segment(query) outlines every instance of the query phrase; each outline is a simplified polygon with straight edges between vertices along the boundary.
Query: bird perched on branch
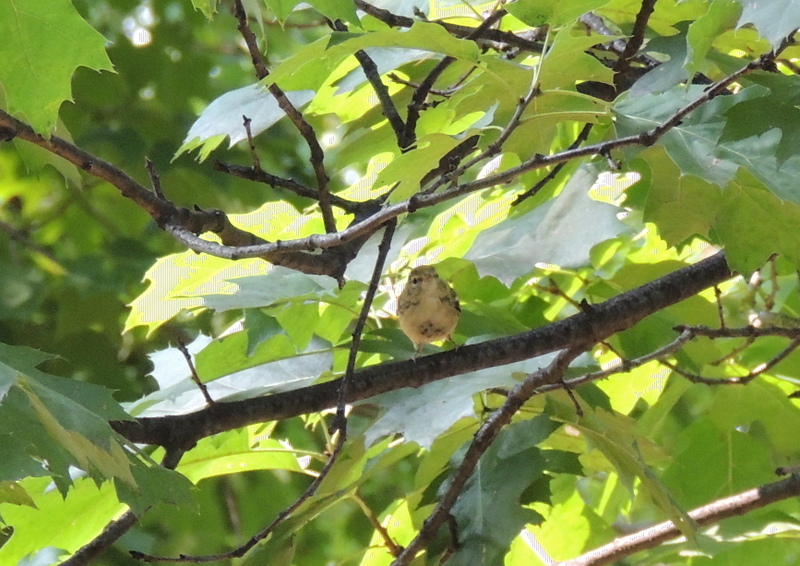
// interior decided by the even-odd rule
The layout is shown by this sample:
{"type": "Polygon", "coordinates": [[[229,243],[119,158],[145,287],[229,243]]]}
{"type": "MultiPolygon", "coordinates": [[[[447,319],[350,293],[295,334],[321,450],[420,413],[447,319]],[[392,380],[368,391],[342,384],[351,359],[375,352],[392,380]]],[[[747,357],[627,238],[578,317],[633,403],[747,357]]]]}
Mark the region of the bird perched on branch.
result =
{"type": "Polygon", "coordinates": [[[415,346],[415,358],[424,345],[435,341],[449,339],[459,319],[461,312],[459,301],[455,292],[438,274],[433,266],[425,265],[414,268],[410,273],[405,287],[398,300],[398,316],[401,329],[415,346]]]}

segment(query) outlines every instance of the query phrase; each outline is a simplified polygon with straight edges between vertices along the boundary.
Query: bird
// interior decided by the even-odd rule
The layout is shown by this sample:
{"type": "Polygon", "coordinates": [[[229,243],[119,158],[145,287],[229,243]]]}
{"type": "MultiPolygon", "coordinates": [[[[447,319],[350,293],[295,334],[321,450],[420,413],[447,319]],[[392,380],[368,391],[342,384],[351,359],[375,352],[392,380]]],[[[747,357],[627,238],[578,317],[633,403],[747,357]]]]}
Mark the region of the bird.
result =
{"type": "Polygon", "coordinates": [[[397,313],[401,329],[414,345],[415,350],[414,359],[418,355],[424,345],[436,341],[449,339],[460,318],[461,308],[457,295],[447,282],[440,278],[435,268],[430,265],[422,265],[411,270],[405,287],[398,299],[397,313]]]}

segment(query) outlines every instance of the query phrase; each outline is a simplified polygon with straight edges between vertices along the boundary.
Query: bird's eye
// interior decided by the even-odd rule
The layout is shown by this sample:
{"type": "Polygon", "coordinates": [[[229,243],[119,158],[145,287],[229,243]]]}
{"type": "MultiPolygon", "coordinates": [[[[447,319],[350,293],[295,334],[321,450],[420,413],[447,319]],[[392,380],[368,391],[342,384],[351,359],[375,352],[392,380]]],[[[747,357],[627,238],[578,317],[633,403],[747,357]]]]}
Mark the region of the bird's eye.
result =
{"type": "Polygon", "coordinates": [[[411,283],[415,285],[419,283],[420,282],[420,278],[415,276],[411,279],[411,283]]]}

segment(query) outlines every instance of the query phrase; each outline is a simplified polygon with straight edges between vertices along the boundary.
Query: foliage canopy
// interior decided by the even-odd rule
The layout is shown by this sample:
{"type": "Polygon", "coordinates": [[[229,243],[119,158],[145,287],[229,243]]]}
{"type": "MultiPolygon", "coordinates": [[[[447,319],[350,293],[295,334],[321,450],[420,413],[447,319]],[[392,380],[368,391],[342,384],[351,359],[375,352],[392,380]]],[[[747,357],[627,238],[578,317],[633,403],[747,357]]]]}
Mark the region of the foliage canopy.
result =
{"type": "Polygon", "coordinates": [[[796,0],[586,0],[490,2],[183,0],[0,0],[0,382],[0,562],[4,564],[129,564],[182,555],[233,564],[607,564],[799,564],[800,278],[800,6],[796,0]],[[432,263],[458,294],[463,312],[451,343],[427,345],[418,357],[395,321],[396,299],[410,266],[432,263]]]}

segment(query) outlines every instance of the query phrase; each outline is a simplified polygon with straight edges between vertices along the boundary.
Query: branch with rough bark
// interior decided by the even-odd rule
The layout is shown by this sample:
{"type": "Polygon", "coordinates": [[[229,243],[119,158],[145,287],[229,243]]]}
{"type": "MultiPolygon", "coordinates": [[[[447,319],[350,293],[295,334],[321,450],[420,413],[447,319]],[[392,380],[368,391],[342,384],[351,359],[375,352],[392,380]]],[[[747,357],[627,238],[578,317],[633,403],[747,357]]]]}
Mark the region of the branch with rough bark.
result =
{"type": "MultiPolygon", "coordinates": [[[[405,387],[417,387],[438,380],[476,370],[504,365],[584,344],[598,343],[620,331],[631,327],[644,318],[662,309],[693,296],[703,290],[732,277],[722,252],[597,305],[587,306],[583,312],[545,326],[515,335],[466,346],[414,360],[387,363],[362,369],[354,373],[347,394],[347,402],[351,403],[405,387]]],[[[269,396],[227,403],[221,402],[190,414],[138,419],[134,421],[117,421],[113,423],[115,429],[131,441],[187,449],[201,438],[254,423],[277,420],[319,411],[336,406],[340,380],[328,382],[269,396]]]]}

